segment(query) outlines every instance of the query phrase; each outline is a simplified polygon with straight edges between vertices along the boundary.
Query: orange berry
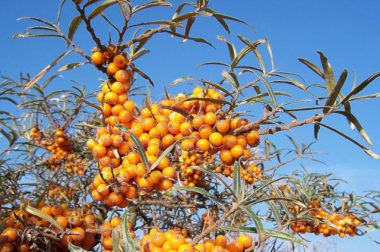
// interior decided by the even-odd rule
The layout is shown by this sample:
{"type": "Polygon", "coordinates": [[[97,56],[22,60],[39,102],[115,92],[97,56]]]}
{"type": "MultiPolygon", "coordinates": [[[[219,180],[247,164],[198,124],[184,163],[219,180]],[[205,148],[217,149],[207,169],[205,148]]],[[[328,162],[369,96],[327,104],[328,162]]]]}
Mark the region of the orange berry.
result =
{"type": "Polygon", "coordinates": [[[229,149],[230,149],[237,144],[237,140],[236,136],[232,135],[225,135],[223,138],[223,144],[224,148],[229,149]]]}
{"type": "Polygon", "coordinates": [[[103,146],[107,147],[111,145],[112,143],[112,138],[110,134],[104,134],[100,136],[99,139],[99,144],[101,144],[103,146]]]}
{"type": "Polygon", "coordinates": [[[127,71],[123,70],[119,70],[115,73],[114,77],[117,81],[123,83],[127,83],[129,80],[129,75],[127,71]]]}
{"type": "Polygon", "coordinates": [[[130,111],[126,110],[122,110],[119,115],[118,118],[121,123],[128,123],[133,119],[133,115],[130,111]]]}
{"type": "Polygon", "coordinates": [[[172,249],[177,250],[181,245],[185,243],[185,237],[182,235],[180,234],[176,234],[168,240],[170,245],[172,249]]]}
{"type": "Polygon", "coordinates": [[[180,129],[180,133],[184,136],[189,136],[192,132],[192,128],[191,124],[187,122],[183,122],[182,124],[181,122],[180,129]]]}
{"type": "Polygon", "coordinates": [[[117,67],[121,68],[124,68],[128,62],[128,60],[122,55],[117,55],[113,58],[113,62],[117,67]]]}
{"type": "Polygon", "coordinates": [[[87,139],[86,145],[88,149],[92,150],[95,145],[97,144],[95,140],[93,139],[89,139],[88,141],[87,139]]]}
{"type": "Polygon", "coordinates": [[[97,51],[97,52],[92,53],[91,58],[92,61],[94,65],[102,65],[104,61],[104,57],[102,52],[97,51]]]}
{"type": "Polygon", "coordinates": [[[63,229],[67,228],[67,227],[69,223],[68,224],[68,219],[66,217],[62,216],[58,216],[56,219],[56,220],[60,225],[63,229]]]}
{"type": "Polygon", "coordinates": [[[226,134],[230,129],[230,124],[229,120],[218,120],[220,121],[216,122],[216,127],[217,131],[223,134],[226,134]]]}
{"type": "Polygon", "coordinates": [[[5,228],[1,234],[1,236],[7,237],[6,238],[8,242],[12,242],[16,240],[17,238],[17,233],[15,229],[11,227],[6,227],[8,228],[5,228]]]}
{"type": "Polygon", "coordinates": [[[174,179],[176,174],[176,170],[173,167],[169,166],[165,168],[164,168],[162,172],[162,173],[165,177],[170,179],[174,179]]]}
{"type": "Polygon", "coordinates": [[[108,64],[107,69],[107,74],[112,76],[115,75],[116,72],[120,70],[119,69],[116,65],[116,64],[112,62],[108,64]]]}
{"type": "Polygon", "coordinates": [[[154,119],[150,117],[146,118],[144,118],[141,123],[142,125],[142,127],[145,132],[149,132],[155,125],[155,119],[154,119]]]}
{"type": "Polygon", "coordinates": [[[135,103],[133,101],[129,100],[127,101],[123,104],[124,108],[130,112],[134,112],[135,108],[135,103]]]}
{"type": "Polygon", "coordinates": [[[122,82],[117,81],[115,82],[111,85],[111,91],[114,92],[119,95],[123,94],[125,91],[124,84],[120,83],[122,82]]]}
{"type": "Polygon", "coordinates": [[[172,181],[166,178],[162,179],[164,180],[161,180],[159,187],[159,191],[160,190],[164,191],[169,189],[172,188],[173,184],[172,181]]]}
{"type": "Polygon", "coordinates": [[[238,237],[237,243],[242,245],[244,248],[245,249],[246,249],[252,246],[253,242],[253,238],[251,236],[244,234],[243,234],[238,237]]]}
{"type": "Polygon", "coordinates": [[[70,235],[70,240],[74,242],[82,242],[85,238],[85,232],[83,228],[81,227],[76,227],[72,229],[71,228],[70,235]]]}
{"type": "Polygon", "coordinates": [[[209,141],[214,147],[218,147],[222,145],[223,143],[223,136],[218,132],[213,132],[215,133],[211,133],[209,137],[209,141]]]}
{"type": "Polygon", "coordinates": [[[222,247],[222,248],[226,248],[227,244],[227,238],[223,235],[218,235],[215,240],[215,245],[222,247]]]}
{"type": "Polygon", "coordinates": [[[260,141],[260,137],[257,131],[252,131],[247,134],[247,140],[248,144],[252,147],[256,147],[259,143],[260,141]]]}
{"type": "Polygon", "coordinates": [[[220,151],[219,155],[222,162],[229,165],[233,163],[234,162],[234,158],[230,151],[228,149],[224,149],[220,151]]]}
{"type": "Polygon", "coordinates": [[[244,150],[242,146],[238,145],[236,145],[231,148],[231,153],[233,157],[237,160],[244,154],[244,150]]]}
{"type": "Polygon", "coordinates": [[[105,156],[107,150],[106,149],[103,145],[99,144],[96,144],[93,148],[92,150],[93,152],[94,157],[98,159],[104,156],[105,156]]]}
{"type": "Polygon", "coordinates": [[[212,126],[216,123],[217,118],[216,114],[212,112],[209,112],[205,114],[204,118],[204,122],[209,125],[212,126]]]}
{"type": "Polygon", "coordinates": [[[151,117],[152,115],[151,111],[147,108],[143,108],[140,112],[142,117],[144,118],[151,117]]]}
{"type": "Polygon", "coordinates": [[[209,139],[209,137],[213,131],[212,132],[212,128],[208,125],[203,125],[199,128],[198,133],[199,131],[199,136],[203,139],[209,139]]]}
{"type": "Polygon", "coordinates": [[[179,133],[180,133],[180,126],[181,124],[177,122],[170,121],[168,124],[168,129],[171,134],[175,135],[179,133]]]}
{"type": "Polygon", "coordinates": [[[178,247],[178,252],[194,252],[194,250],[191,246],[190,244],[183,244],[178,247]]]}
{"type": "Polygon", "coordinates": [[[205,152],[209,150],[210,146],[210,144],[208,140],[206,139],[199,139],[197,142],[196,146],[200,151],[205,152]]]}
{"type": "Polygon", "coordinates": [[[240,135],[240,136],[237,137],[237,144],[244,148],[248,147],[247,146],[247,141],[245,136],[240,135]]]}
{"type": "Polygon", "coordinates": [[[191,139],[184,139],[181,143],[181,148],[185,151],[190,151],[194,149],[194,141],[191,139]]]}
{"type": "Polygon", "coordinates": [[[165,135],[162,139],[162,148],[165,149],[167,148],[175,142],[175,139],[173,135],[172,134],[169,134],[165,135]]]}
{"type": "Polygon", "coordinates": [[[198,128],[202,126],[204,123],[203,117],[199,115],[198,115],[194,117],[192,121],[193,126],[194,128],[198,128]]]}
{"type": "Polygon", "coordinates": [[[104,102],[108,104],[113,105],[117,104],[118,99],[118,95],[114,92],[107,92],[106,94],[105,92],[104,98],[104,102]]]}
{"type": "Polygon", "coordinates": [[[102,244],[103,248],[107,250],[112,250],[113,248],[113,241],[112,237],[105,237],[104,239],[103,237],[102,244]]]}

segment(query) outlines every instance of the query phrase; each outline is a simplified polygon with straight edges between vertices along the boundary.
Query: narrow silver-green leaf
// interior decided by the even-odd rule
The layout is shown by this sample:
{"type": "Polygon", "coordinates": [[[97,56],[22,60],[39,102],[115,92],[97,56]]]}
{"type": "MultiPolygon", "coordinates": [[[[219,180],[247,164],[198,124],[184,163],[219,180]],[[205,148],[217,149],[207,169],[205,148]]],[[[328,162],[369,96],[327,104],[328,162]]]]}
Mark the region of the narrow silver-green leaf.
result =
{"type": "Polygon", "coordinates": [[[94,18],[99,15],[109,7],[114,4],[118,3],[118,0],[106,0],[98,6],[88,15],[88,19],[90,20],[94,18]]]}
{"type": "Polygon", "coordinates": [[[124,252],[135,252],[137,251],[134,244],[133,240],[130,234],[130,232],[128,228],[128,213],[126,210],[123,215],[121,224],[120,225],[121,237],[122,247],[124,252]]]}
{"type": "Polygon", "coordinates": [[[236,50],[235,46],[226,39],[225,38],[221,36],[217,36],[217,38],[221,41],[225,42],[227,46],[229,52],[231,63],[236,57],[236,50]]]}
{"type": "Polygon", "coordinates": [[[335,111],[332,113],[336,113],[339,114],[344,115],[347,119],[358,131],[361,136],[369,145],[373,145],[373,144],[370,138],[363,127],[358,120],[354,115],[346,111],[335,111]]]}
{"type": "MultiPolygon", "coordinates": [[[[250,41],[243,37],[239,35],[238,34],[238,38],[244,43],[249,46],[255,55],[259,62],[262,71],[265,76],[267,72],[266,69],[263,59],[260,53],[257,49],[258,44],[252,43],[250,41]]],[[[267,42],[264,39],[265,43],[267,42]]]]}
{"type": "Polygon", "coordinates": [[[79,26],[83,20],[81,16],[76,16],[76,17],[72,19],[69,29],[68,33],[68,37],[71,41],[73,39],[74,35],[77,30],[79,26]]]}
{"type": "Polygon", "coordinates": [[[70,242],[68,242],[68,248],[70,252],[90,252],[80,247],[75,245],[70,242]]]}
{"type": "Polygon", "coordinates": [[[160,0],[156,0],[144,4],[135,6],[132,10],[133,13],[136,13],[145,9],[151,8],[154,7],[162,6],[167,7],[172,7],[172,4],[168,2],[160,0]]]}
{"type": "Polygon", "coordinates": [[[234,73],[230,73],[224,70],[222,72],[222,76],[236,89],[238,89],[240,85],[239,84],[239,83],[236,78],[236,75],[234,79],[233,74],[234,73]]]}
{"type": "Polygon", "coordinates": [[[234,166],[233,187],[234,192],[236,196],[237,196],[239,200],[243,198],[242,184],[241,173],[241,168],[239,162],[236,162],[234,166]]]}
{"type": "Polygon", "coordinates": [[[121,130],[123,133],[127,133],[131,138],[136,147],[142,161],[146,169],[149,169],[149,162],[147,157],[145,151],[144,147],[138,137],[122,125],[118,125],[118,126],[121,130]]]}
{"type": "Polygon", "coordinates": [[[183,190],[191,192],[195,192],[203,196],[204,196],[212,201],[222,208],[224,210],[226,210],[227,209],[223,202],[218,198],[210,193],[204,189],[194,186],[193,187],[189,186],[187,187],[174,187],[173,190],[180,191],[178,190],[183,190]]]}
{"type": "Polygon", "coordinates": [[[327,91],[328,89],[328,94],[330,95],[335,86],[335,78],[333,70],[330,63],[329,63],[327,58],[322,52],[318,51],[318,53],[320,56],[320,57],[324,72],[324,78],[326,83],[327,91]]]}
{"type": "Polygon", "coordinates": [[[117,252],[121,251],[119,249],[120,242],[118,230],[115,228],[113,228],[112,231],[112,240],[113,248],[113,252],[117,252]]]}
{"type": "Polygon", "coordinates": [[[253,220],[255,224],[257,231],[259,235],[264,233],[265,231],[264,227],[263,226],[262,222],[257,214],[253,212],[253,210],[246,206],[243,206],[243,205],[239,207],[246,212],[249,218],[253,220]]]}
{"type": "Polygon", "coordinates": [[[71,63],[63,66],[56,71],[59,72],[70,70],[81,67],[83,65],[87,63],[85,62],[78,62],[76,63],[71,63]]]}
{"type": "Polygon", "coordinates": [[[317,124],[331,130],[332,131],[347,139],[348,140],[358,146],[368,155],[375,159],[379,159],[380,157],[379,155],[375,153],[371,150],[345,134],[334,128],[330,126],[323,124],[319,122],[317,124]]]}
{"type": "Polygon", "coordinates": [[[327,99],[325,104],[326,108],[323,111],[323,113],[326,113],[331,110],[326,107],[328,106],[334,105],[346,80],[348,74],[347,70],[344,69],[341,75],[340,76],[338,81],[332,90],[330,94],[327,99]]]}
{"type": "Polygon", "coordinates": [[[192,80],[196,80],[196,79],[190,76],[184,76],[186,77],[182,77],[178,78],[170,83],[171,86],[173,86],[186,81],[192,80]]]}
{"type": "Polygon", "coordinates": [[[341,104],[343,104],[348,101],[349,101],[351,97],[357,94],[365,88],[377,78],[380,76],[380,72],[377,72],[365,80],[351,91],[341,102],[341,104]]]}
{"type": "Polygon", "coordinates": [[[23,205],[23,209],[31,214],[41,218],[42,219],[47,221],[57,228],[62,232],[64,232],[64,230],[60,224],[50,216],[44,213],[39,210],[28,205],[23,205]]]}
{"type": "Polygon", "coordinates": [[[293,234],[286,232],[276,230],[272,230],[266,229],[264,232],[265,235],[278,239],[286,241],[288,241],[304,246],[306,245],[304,241],[301,239],[296,237],[295,234],[293,234]]]}
{"type": "Polygon", "coordinates": [[[305,59],[301,58],[298,58],[298,60],[309,68],[317,74],[322,78],[324,79],[324,73],[315,65],[309,61],[305,59]]]}

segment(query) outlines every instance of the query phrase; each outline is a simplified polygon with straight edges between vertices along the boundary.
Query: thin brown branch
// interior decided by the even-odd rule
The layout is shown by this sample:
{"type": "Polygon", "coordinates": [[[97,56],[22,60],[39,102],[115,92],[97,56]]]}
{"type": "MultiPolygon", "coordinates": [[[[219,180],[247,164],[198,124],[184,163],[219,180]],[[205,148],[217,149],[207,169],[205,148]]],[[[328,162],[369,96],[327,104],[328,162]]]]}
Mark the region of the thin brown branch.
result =
{"type": "Polygon", "coordinates": [[[122,51],[126,48],[127,48],[136,43],[142,40],[151,38],[154,34],[159,33],[165,32],[170,26],[168,25],[162,25],[157,28],[153,29],[151,29],[142,34],[136,38],[134,38],[125,43],[120,45],[120,51],[122,51]]]}

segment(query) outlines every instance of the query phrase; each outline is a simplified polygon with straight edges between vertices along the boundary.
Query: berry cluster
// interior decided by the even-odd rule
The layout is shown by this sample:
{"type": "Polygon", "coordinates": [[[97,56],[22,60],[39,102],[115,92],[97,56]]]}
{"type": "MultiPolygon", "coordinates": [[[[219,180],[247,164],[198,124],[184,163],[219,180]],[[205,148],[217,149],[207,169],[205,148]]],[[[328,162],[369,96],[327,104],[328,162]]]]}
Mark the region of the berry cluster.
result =
{"type": "MultiPolygon", "coordinates": [[[[101,243],[104,250],[104,252],[111,252],[113,248],[113,246],[112,229],[116,229],[119,233],[119,237],[120,235],[120,230],[121,218],[119,217],[114,217],[108,222],[109,221],[102,222],[104,223],[100,225],[101,235],[101,243]]],[[[130,234],[130,235],[133,240],[136,236],[135,232],[132,229],[132,223],[128,221],[128,227],[130,234]]]]}
{"type": "Polygon", "coordinates": [[[317,235],[322,234],[325,236],[338,235],[342,238],[346,236],[346,235],[355,236],[358,230],[357,226],[362,225],[361,221],[351,214],[339,214],[335,212],[328,212],[323,209],[318,201],[311,201],[308,206],[308,214],[317,218],[319,221],[312,222],[308,221],[297,221],[292,223],[291,226],[292,230],[297,233],[307,233],[305,232],[313,233],[317,235]]]}
{"type": "Polygon", "coordinates": [[[53,226],[45,219],[33,215],[22,209],[11,212],[4,222],[7,225],[0,235],[0,251],[13,251],[17,248],[20,251],[29,251],[32,246],[42,246],[35,240],[29,241],[23,237],[26,228],[33,230],[41,230],[37,233],[44,234],[49,233],[51,237],[53,234],[56,240],[60,242],[62,249],[67,247],[69,241],[74,244],[88,250],[92,248],[96,243],[94,234],[86,231],[86,229],[94,229],[96,226],[96,219],[94,215],[89,212],[87,214],[77,210],[68,208],[66,204],[51,205],[46,205],[39,208],[41,212],[51,217],[60,225],[64,232],[61,232],[57,227],[53,226]],[[50,233],[46,231],[50,229],[50,233]]]}
{"type": "Polygon", "coordinates": [[[206,239],[201,243],[191,246],[192,240],[181,233],[174,230],[170,230],[166,232],[162,232],[156,229],[151,229],[149,233],[142,238],[140,246],[141,246],[141,251],[162,252],[164,251],[173,252],[241,252],[245,251],[249,248],[253,251],[254,244],[252,237],[244,234],[239,236],[238,239],[230,242],[228,242],[227,237],[223,235],[218,235],[215,240],[211,239],[206,239]]]}

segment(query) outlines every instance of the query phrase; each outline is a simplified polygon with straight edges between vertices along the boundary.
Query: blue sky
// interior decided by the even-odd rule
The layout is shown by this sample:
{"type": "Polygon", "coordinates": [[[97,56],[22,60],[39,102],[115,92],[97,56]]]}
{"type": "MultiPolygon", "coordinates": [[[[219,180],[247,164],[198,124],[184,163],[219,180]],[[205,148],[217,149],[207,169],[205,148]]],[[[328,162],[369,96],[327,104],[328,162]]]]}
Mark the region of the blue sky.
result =
{"type": "MultiPolygon", "coordinates": [[[[323,51],[328,57],[335,71],[339,72],[346,68],[349,72],[348,82],[352,84],[354,73],[359,82],[380,69],[380,2],[375,0],[360,1],[356,0],[343,1],[313,0],[308,1],[294,0],[210,0],[212,7],[220,12],[242,18],[254,26],[254,30],[242,25],[232,24],[236,34],[241,34],[251,40],[268,38],[271,43],[277,70],[300,73],[308,83],[321,82],[309,70],[297,61],[298,56],[319,63],[318,50],[323,51]]],[[[51,20],[55,19],[58,1],[42,0],[14,0],[2,3],[0,11],[0,49],[1,53],[0,68],[0,75],[8,76],[16,78],[20,72],[28,72],[32,75],[36,74],[59,54],[64,51],[64,44],[54,39],[42,39],[12,40],[11,35],[24,29],[30,22],[16,22],[16,18],[23,16],[36,16],[51,20]]],[[[162,87],[178,77],[192,75],[217,79],[222,69],[202,68],[196,67],[200,63],[214,59],[227,60],[228,56],[223,43],[216,40],[215,35],[220,34],[232,41],[237,41],[236,37],[229,36],[218,27],[214,21],[204,20],[194,26],[195,35],[204,35],[215,42],[217,50],[190,42],[182,43],[177,40],[168,38],[163,35],[155,39],[148,46],[152,52],[136,64],[152,76],[158,85],[154,94],[158,99],[163,92],[162,87]]],[[[308,167],[314,171],[331,172],[349,182],[344,188],[350,191],[359,193],[371,189],[380,190],[380,181],[379,160],[373,160],[353,145],[326,130],[322,130],[314,150],[325,153],[319,158],[329,164],[326,166],[312,164],[308,167]]],[[[380,102],[373,100],[354,104],[354,113],[365,126],[375,145],[373,148],[375,152],[380,153],[380,132],[378,128],[380,121],[377,113],[380,102]]],[[[89,66],[84,68],[86,74],[76,70],[69,73],[54,84],[58,87],[71,86],[70,79],[75,79],[86,86],[88,90],[94,90],[98,85],[97,79],[103,76],[89,66]]],[[[337,244],[339,251],[356,251],[360,248],[366,251],[378,251],[380,248],[368,239],[364,238],[339,240],[337,244]]],[[[90,51],[93,45],[81,27],[75,37],[86,51],[90,51]]],[[[350,131],[344,120],[330,120],[329,123],[335,125],[356,137],[356,133],[350,131]]],[[[100,27],[99,34],[102,38],[107,39],[109,29],[99,23],[95,22],[100,27]]],[[[70,10],[65,10],[62,25],[67,31],[67,21],[72,15],[70,10]]],[[[379,92],[380,79],[368,88],[368,93],[379,92]]],[[[300,133],[307,140],[311,140],[312,128],[308,127],[300,133]]],[[[80,59],[72,55],[67,61],[75,61],[80,59]]],[[[175,87],[171,90],[176,92],[183,88],[175,87]]],[[[158,19],[164,17],[149,13],[158,19]]],[[[379,238],[378,232],[373,238],[379,238]]]]}

